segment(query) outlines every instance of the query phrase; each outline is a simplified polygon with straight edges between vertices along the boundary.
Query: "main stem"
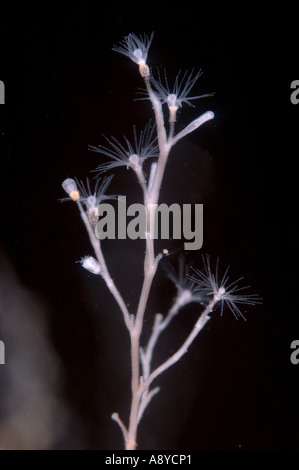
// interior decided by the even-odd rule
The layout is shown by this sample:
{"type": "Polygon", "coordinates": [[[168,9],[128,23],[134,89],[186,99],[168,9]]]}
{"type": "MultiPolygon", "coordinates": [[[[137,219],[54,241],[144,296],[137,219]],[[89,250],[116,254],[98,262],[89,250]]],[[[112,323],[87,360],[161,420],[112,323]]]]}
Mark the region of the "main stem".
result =
{"type": "Polygon", "coordinates": [[[130,415],[129,422],[129,426],[125,444],[126,446],[126,450],[135,450],[137,444],[136,439],[137,435],[138,417],[138,413],[140,400],[139,381],[139,342],[140,336],[135,329],[130,333],[131,343],[131,354],[132,376],[132,380],[131,384],[132,390],[132,398],[130,415]]]}
{"type": "Polygon", "coordinates": [[[147,229],[146,250],[144,268],[144,280],[140,297],[134,325],[130,331],[131,347],[131,355],[132,377],[131,382],[132,398],[128,432],[126,439],[126,450],[135,450],[137,444],[136,440],[137,434],[138,416],[140,401],[143,389],[141,389],[140,377],[139,356],[140,338],[142,330],[144,314],[148,299],[153,279],[156,272],[158,262],[154,256],[154,243],[149,234],[150,220],[149,218],[150,214],[149,207],[147,207],[147,229]]]}
{"type": "Polygon", "coordinates": [[[140,372],[139,357],[140,338],[143,324],[143,319],[151,287],[156,271],[159,258],[155,259],[154,248],[154,241],[151,237],[151,207],[152,203],[157,203],[164,172],[169,151],[167,143],[163,114],[160,103],[152,91],[149,79],[145,77],[145,83],[153,108],[155,116],[159,149],[159,158],[150,191],[144,192],[144,202],[147,214],[146,249],[144,264],[144,280],[137,311],[134,326],[130,329],[132,378],[131,382],[132,398],[128,432],[126,438],[126,450],[135,450],[137,444],[136,440],[137,436],[138,418],[138,414],[141,396],[144,389],[141,382],[140,372]]]}

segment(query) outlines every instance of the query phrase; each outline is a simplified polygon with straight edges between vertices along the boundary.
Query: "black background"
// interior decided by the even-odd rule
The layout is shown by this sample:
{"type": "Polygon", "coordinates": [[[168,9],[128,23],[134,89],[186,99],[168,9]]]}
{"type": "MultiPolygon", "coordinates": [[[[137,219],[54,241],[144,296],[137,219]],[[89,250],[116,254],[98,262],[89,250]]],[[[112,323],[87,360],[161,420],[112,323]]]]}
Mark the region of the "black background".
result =
{"type": "MultiPolygon", "coordinates": [[[[1,80],[5,83],[6,103],[1,109],[1,253],[3,266],[10,262],[22,284],[45,305],[50,338],[61,362],[63,396],[75,424],[53,443],[53,448],[122,449],[122,435],[109,416],[116,410],[127,423],[130,395],[129,340],[120,315],[102,282],[85,272],[75,261],[92,252],[78,213],[71,203],[58,202],[64,195],[60,184],[67,177],[85,178],[104,158],[88,150],[88,145],[104,144],[102,134],[131,137],[133,124],[141,129],[152,115],[148,101],[136,101],[136,90],[143,86],[134,63],[110,49],[129,33],[155,33],[149,56],[149,63],[154,72],[158,66],[166,69],[169,77],[174,77],[179,70],[203,69],[203,74],[194,88],[194,94],[215,92],[215,96],[195,101],[196,108],[183,107],[178,124],[179,128],[210,108],[216,117],[175,147],[169,160],[160,199],[167,202],[202,202],[204,206],[204,244],[200,251],[186,253],[188,263],[200,268],[202,254],[209,253],[214,263],[219,255],[223,269],[230,265],[232,279],[244,276],[252,291],[263,297],[263,305],[246,309],[247,322],[236,321],[231,312],[217,313],[183,359],[158,379],[161,391],[153,400],[140,425],[138,440],[140,449],[298,449],[298,366],[290,363],[290,343],[299,337],[296,267],[297,241],[297,140],[299,107],[290,103],[290,83],[298,77],[296,13],[286,9],[263,12],[256,6],[228,7],[222,12],[213,3],[208,12],[196,4],[115,3],[75,2],[68,8],[53,3],[8,13],[2,24],[1,80]]],[[[110,241],[104,244],[110,271],[133,312],[141,284],[143,244],[139,243],[110,241]]],[[[199,312],[196,305],[181,313],[161,339],[156,364],[168,356],[185,338],[199,312]]],[[[162,261],[145,325],[145,334],[150,331],[153,312],[166,311],[175,292],[163,275],[165,261],[176,263],[178,253],[162,261]]],[[[123,168],[116,171],[110,189],[111,193],[127,194],[130,201],[139,202],[140,193],[133,176],[123,168]]],[[[181,249],[181,244],[165,241],[160,248],[181,249]]]]}

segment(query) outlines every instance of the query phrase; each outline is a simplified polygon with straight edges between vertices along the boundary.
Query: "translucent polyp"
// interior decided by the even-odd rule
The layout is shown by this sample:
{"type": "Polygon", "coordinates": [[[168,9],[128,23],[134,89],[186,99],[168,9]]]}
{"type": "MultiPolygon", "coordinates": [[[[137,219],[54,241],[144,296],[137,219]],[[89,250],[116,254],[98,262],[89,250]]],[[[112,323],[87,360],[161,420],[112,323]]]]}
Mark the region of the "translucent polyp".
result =
{"type": "Polygon", "coordinates": [[[68,178],[62,183],[62,186],[63,188],[70,197],[71,199],[75,201],[79,199],[80,197],[79,191],[78,191],[76,183],[74,179],[68,178]]]}

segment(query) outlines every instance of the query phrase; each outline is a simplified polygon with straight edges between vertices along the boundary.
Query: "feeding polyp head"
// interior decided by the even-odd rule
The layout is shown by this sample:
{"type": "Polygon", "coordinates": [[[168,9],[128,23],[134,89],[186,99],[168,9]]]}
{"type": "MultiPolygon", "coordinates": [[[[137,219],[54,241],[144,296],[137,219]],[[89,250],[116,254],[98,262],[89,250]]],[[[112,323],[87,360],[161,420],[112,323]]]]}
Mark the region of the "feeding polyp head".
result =
{"type": "Polygon", "coordinates": [[[111,181],[112,176],[102,178],[101,180],[99,177],[93,189],[91,189],[90,183],[88,178],[86,178],[86,185],[81,181],[77,183],[80,191],[81,197],[80,201],[84,204],[87,210],[96,210],[97,206],[104,200],[109,199],[115,199],[115,195],[106,195],[105,193],[111,181]]]}
{"type": "Polygon", "coordinates": [[[238,304],[247,305],[255,305],[261,303],[261,298],[255,294],[244,294],[243,291],[249,286],[243,287],[238,287],[237,282],[243,278],[240,278],[235,281],[229,283],[228,271],[229,267],[226,270],[222,278],[219,280],[218,265],[218,259],[217,261],[215,270],[215,274],[212,274],[209,256],[205,258],[203,256],[204,271],[194,270],[197,275],[188,277],[198,285],[198,290],[206,294],[207,298],[210,299],[210,303],[212,310],[217,303],[221,306],[221,315],[225,304],[237,318],[240,317],[245,318],[238,305],[238,304]]]}
{"type": "Polygon", "coordinates": [[[101,179],[98,178],[94,187],[92,191],[88,177],[86,180],[86,184],[83,184],[83,182],[78,182],[78,186],[80,191],[81,196],[80,201],[86,209],[90,223],[94,226],[98,221],[98,207],[100,203],[104,200],[109,199],[115,199],[117,195],[106,195],[105,193],[110,183],[112,176],[101,179]]]}
{"type": "Polygon", "coordinates": [[[67,178],[62,184],[63,189],[64,189],[70,197],[62,199],[62,201],[69,200],[75,201],[84,206],[88,215],[90,223],[93,225],[97,223],[98,219],[97,209],[99,204],[106,199],[114,199],[117,197],[114,195],[106,195],[105,192],[112,178],[112,176],[101,179],[98,179],[93,189],[91,189],[89,180],[90,179],[86,178],[86,185],[81,180],[80,182],[76,179],[67,178]]]}
{"type": "Polygon", "coordinates": [[[201,75],[200,71],[195,74],[191,70],[191,73],[185,72],[181,78],[180,76],[181,72],[178,73],[175,79],[173,86],[171,88],[169,85],[166,73],[164,69],[164,76],[162,80],[160,74],[158,70],[158,80],[151,78],[152,82],[157,93],[157,97],[163,102],[161,103],[166,103],[169,109],[170,117],[170,122],[175,122],[177,110],[181,107],[183,103],[187,103],[190,106],[194,106],[191,102],[192,100],[212,95],[210,94],[201,95],[195,96],[189,96],[191,90],[195,83],[201,75]]]}
{"type": "Polygon", "coordinates": [[[139,70],[142,77],[146,78],[150,76],[150,72],[147,63],[147,57],[149,48],[153,37],[153,32],[150,37],[150,38],[146,35],[142,36],[138,36],[132,33],[128,34],[130,35],[125,36],[123,40],[118,47],[113,47],[113,50],[123,54],[130,58],[131,60],[139,66],[139,70]]]}
{"type": "Polygon", "coordinates": [[[135,171],[135,172],[139,178],[140,172],[144,161],[148,158],[157,157],[158,155],[158,147],[156,143],[157,138],[154,136],[155,130],[155,126],[151,126],[150,121],[138,135],[134,125],[134,141],[129,141],[124,135],[124,143],[122,143],[113,137],[109,139],[106,137],[107,142],[109,143],[109,147],[100,146],[96,147],[89,147],[93,150],[109,157],[114,161],[110,162],[104,162],[98,166],[97,170],[101,172],[106,171],[112,168],[120,166],[124,166],[128,169],[130,168],[135,171]]]}

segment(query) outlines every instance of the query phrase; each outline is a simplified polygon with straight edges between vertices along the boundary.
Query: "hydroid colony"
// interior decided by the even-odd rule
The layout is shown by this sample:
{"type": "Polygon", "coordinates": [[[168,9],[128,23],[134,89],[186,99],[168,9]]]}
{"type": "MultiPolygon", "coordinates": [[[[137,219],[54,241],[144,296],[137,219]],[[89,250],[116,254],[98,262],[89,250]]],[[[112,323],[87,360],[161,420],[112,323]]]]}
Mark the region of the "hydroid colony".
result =
{"type": "Polygon", "coordinates": [[[179,110],[184,104],[193,105],[194,100],[206,95],[189,95],[201,73],[178,74],[171,88],[165,71],[163,80],[159,73],[157,79],[153,77],[148,62],[148,52],[154,36],[138,36],[131,33],[114,50],[126,56],[135,63],[146,88],[146,98],[151,102],[155,122],[153,126],[149,123],[139,135],[134,128],[134,138],[132,142],[125,137],[123,143],[114,138],[106,139],[108,146],[91,147],[111,161],[99,163],[98,170],[99,175],[120,165],[134,172],[143,194],[143,203],[147,218],[147,225],[144,235],[145,247],[143,283],[136,312],[130,312],[114,280],[110,275],[100,239],[95,232],[99,213],[96,208],[106,199],[117,197],[106,193],[111,178],[98,179],[96,186],[93,190],[88,182],[85,186],[70,177],[63,182],[63,187],[70,199],[75,202],[87,231],[94,253],[82,258],[81,263],[83,267],[103,280],[120,308],[130,338],[131,374],[131,400],[129,420],[127,426],[116,411],[112,414],[112,418],[119,426],[122,432],[126,449],[133,450],[137,448],[137,429],[145,410],[153,398],[159,391],[159,386],[152,387],[158,376],[178,361],[187,351],[189,347],[210,319],[213,312],[218,305],[222,311],[226,304],[236,316],[243,316],[238,304],[255,304],[259,300],[257,296],[243,294],[243,289],[238,287],[237,282],[229,282],[227,271],[220,280],[218,272],[218,262],[213,275],[209,257],[204,258],[204,271],[196,269],[192,271],[181,262],[178,274],[170,270],[168,275],[176,287],[177,294],[172,306],[164,316],[159,313],[152,315],[152,332],[147,344],[143,347],[140,342],[144,321],[144,317],[153,281],[161,259],[166,252],[156,253],[154,239],[151,235],[150,226],[152,214],[151,208],[158,203],[161,186],[169,155],[174,145],[184,137],[214,118],[214,112],[208,111],[196,118],[180,131],[176,133],[176,124],[179,110]],[[199,312],[198,317],[188,336],[176,352],[154,369],[152,367],[152,357],[161,334],[183,307],[192,303],[199,312]],[[148,177],[144,170],[144,161],[149,158],[152,162],[148,177]],[[164,122],[168,116],[168,125],[164,122]]]}

